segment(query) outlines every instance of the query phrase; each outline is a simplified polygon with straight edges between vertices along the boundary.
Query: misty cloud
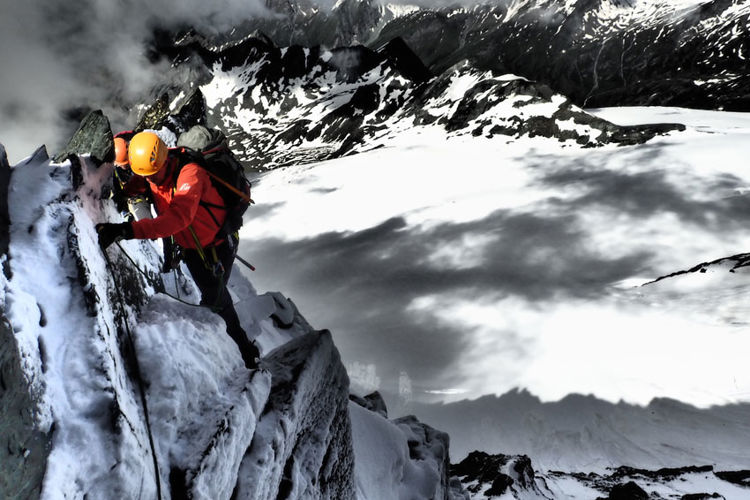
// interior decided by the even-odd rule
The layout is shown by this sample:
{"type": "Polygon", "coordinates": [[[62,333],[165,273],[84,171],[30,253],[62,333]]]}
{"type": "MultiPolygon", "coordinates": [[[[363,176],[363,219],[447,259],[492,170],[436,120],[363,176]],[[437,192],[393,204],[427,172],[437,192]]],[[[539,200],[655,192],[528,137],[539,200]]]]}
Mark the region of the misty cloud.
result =
{"type": "MultiPolygon", "coordinates": [[[[534,303],[562,296],[583,299],[600,297],[610,284],[640,272],[650,255],[643,253],[616,258],[597,255],[586,248],[586,236],[573,216],[544,216],[497,211],[480,220],[466,223],[445,223],[428,230],[408,227],[404,219],[397,217],[362,231],[343,233],[329,233],[296,241],[282,241],[277,239],[249,240],[239,250],[260,269],[251,277],[259,290],[285,290],[315,326],[333,329],[338,347],[354,361],[378,364],[378,373],[386,386],[393,386],[400,371],[406,366],[417,389],[454,383],[452,374],[467,347],[469,338],[460,326],[448,324],[430,315],[417,313],[410,306],[412,301],[433,294],[465,301],[496,299],[515,296],[534,303]],[[466,234],[490,235],[478,254],[474,265],[454,267],[428,258],[436,249],[460,247],[466,234]]],[[[522,347],[512,332],[505,332],[507,348],[522,347]]]]}
{"type": "MultiPolygon", "coordinates": [[[[540,176],[540,183],[547,187],[562,188],[573,187],[581,194],[574,199],[560,203],[569,214],[598,205],[607,205],[618,211],[636,218],[643,218],[666,212],[675,213],[683,223],[710,228],[720,228],[726,231],[745,230],[747,218],[750,214],[750,197],[733,194],[746,185],[742,179],[727,174],[709,179],[681,175],[679,186],[669,176],[669,169],[633,172],[601,169],[596,159],[581,159],[575,168],[555,158],[545,158],[538,163],[536,168],[547,171],[540,176]]],[[[643,151],[633,156],[630,161],[638,165],[658,165],[660,161],[668,161],[661,158],[662,146],[642,146],[643,151]]]]}
{"type": "Polygon", "coordinates": [[[143,0],[129,0],[114,2],[103,0],[84,0],[73,3],[56,0],[41,0],[33,2],[3,2],[0,6],[0,133],[0,142],[6,145],[11,163],[15,163],[42,143],[46,143],[53,152],[66,142],[77,124],[66,122],[63,112],[71,108],[102,108],[112,121],[115,129],[131,126],[130,108],[133,104],[148,100],[153,88],[166,80],[165,75],[171,70],[167,62],[151,63],[146,56],[146,44],[156,28],[170,29],[191,25],[207,33],[224,31],[243,18],[270,15],[260,0],[226,0],[219,2],[204,2],[200,0],[175,1],[167,5],[143,0]]]}

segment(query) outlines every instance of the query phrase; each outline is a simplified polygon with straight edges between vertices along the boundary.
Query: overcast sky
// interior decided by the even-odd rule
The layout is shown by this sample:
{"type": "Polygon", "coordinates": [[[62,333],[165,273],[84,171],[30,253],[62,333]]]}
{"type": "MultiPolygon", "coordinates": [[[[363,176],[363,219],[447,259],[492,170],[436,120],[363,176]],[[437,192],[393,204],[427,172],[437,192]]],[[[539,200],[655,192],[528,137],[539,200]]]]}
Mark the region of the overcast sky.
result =
{"type": "Polygon", "coordinates": [[[268,14],[257,0],[224,0],[213,2],[198,0],[183,0],[166,3],[143,0],[82,0],[74,2],[59,0],[39,0],[24,2],[11,0],[0,2],[0,142],[6,146],[11,164],[29,155],[41,144],[46,144],[51,153],[66,143],[78,121],[65,119],[76,108],[104,109],[114,128],[127,126],[127,106],[113,106],[113,98],[125,103],[141,102],[169,67],[164,63],[150,64],[145,56],[144,46],[155,27],[171,28],[186,22],[207,32],[226,29],[235,19],[268,14]]]}

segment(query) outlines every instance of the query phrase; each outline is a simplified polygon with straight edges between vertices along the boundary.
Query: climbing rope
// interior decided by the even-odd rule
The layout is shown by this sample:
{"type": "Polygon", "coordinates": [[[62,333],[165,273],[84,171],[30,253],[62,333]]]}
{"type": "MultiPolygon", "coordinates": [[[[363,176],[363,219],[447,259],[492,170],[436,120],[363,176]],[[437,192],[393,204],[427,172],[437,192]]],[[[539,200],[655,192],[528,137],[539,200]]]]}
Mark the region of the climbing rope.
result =
{"type": "MultiPolygon", "coordinates": [[[[115,242],[122,253],[137,271],[157,290],[161,289],[160,292],[181,303],[193,307],[209,307],[205,305],[191,303],[182,299],[178,296],[171,294],[158,285],[146,272],[139,268],[138,264],[135,261],[125,250],[121,245],[119,241],[115,242]]],[[[235,255],[235,258],[252,270],[255,271],[255,267],[238,255],[235,255]]],[[[179,288],[177,285],[177,278],[175,274],[175,287],[179,292],[179,288]]]]}
{"type": "Polygon", "coordinates": [[[153,462],[157,496],[159,500],[162,498],[161,491],[161,482],[158,461],[156,454],[145,391],[142,374],[140,368],[132,335],[125,312],[124,305],[124,300],[118,283],[117,278],[107,252],[103,251],[107,267],[111,275],[114,282],[120,308],[120,312],[130,349],[132,350],[135,368],[137,385],[138,385],[145,418],[146,428],[153,462]]]}
{"type": "MultiPolygon", "coordinates": [[[[122,253],[137,271],[146,278],[147,281],[156,289],[162,288],[159,292],[181,303],[193,307],[206,307],[206,306],[189,302],[182,299],[178,296],[172,295],[157,284],[146,272],[139,268],[138,264],[135,261],[123,248],[118,240],[116,244],[122,253]]],[[[175,274],[175,289],[180,290],[177,286],[177,278],[175,274]]]]}

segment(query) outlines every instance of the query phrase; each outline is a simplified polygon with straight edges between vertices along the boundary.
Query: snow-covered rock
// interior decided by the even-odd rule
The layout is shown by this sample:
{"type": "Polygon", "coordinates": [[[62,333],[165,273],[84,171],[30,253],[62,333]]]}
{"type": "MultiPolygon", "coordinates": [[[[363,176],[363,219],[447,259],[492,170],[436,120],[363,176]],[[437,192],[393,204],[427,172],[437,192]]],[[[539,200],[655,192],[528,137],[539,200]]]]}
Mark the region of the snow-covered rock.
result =
{"type": "Polygon", "coordinates": [[[433,5],[418,2],[396,5],[371,0],[341,1],[331,7],[307,0],[272,2],[268,7],[279,14],[275,18],[240,21],[232,32],[211,38],[199,37],[202,46],[213,49],[236,45],[242,38],[259,30],[280,44],[332,48],[361,44],[377,51],[395,38],[402,38],[436,76],[467,58],[473,67],[480,70],[491,70],[497,74],[512,73],[542,82],[566,96],[579,106],[661,105],[737,110],[748,110],[748,81],[743,76],[747,68],[749,6],[735,0],[655,0],[523,0],[433,5]]]}
{"type": "Polygon", "coordinates": [[[353,475],[354,463],[349,416],[347,409],[349,379],[328,331],[310,333],[293,340],[269,354],[263,361],[263,367],[270,372],[272,379],[271,394],[261,417],[250,450],[242,461],[236,499],[276,498],[345,500],[355,498],[353,475]]]}
{"type": "MultiPolygon", "coordinates": [[[[1,224],[9,239],[8,251],[2,256],[8,272],[2,275],[3,343],[0,407],[4,445],[2,498],[36,496],[44,498],[121,498],[156,497],[229,498],[237,485],[241,462],[255,435],[259,415],[266,409],[272,374],[265,370],[247,372],[233,341],[225,334],[222,320],[206,309],[192,306],[199,299],[182,269],[181,285],[169,288],[159,274],[160,247],[150,241],[126,241],[102,254],[97,245],[94,222],[120,218],[107,196],[112,164],[97,168],[88,157],[74,157],[74,162],[51,163],[42,147],[24,163],[9,169],[5,160],[0,167],[13,176],[1,199],[10,209],[10,224],[1,224]],[[182,303],[159,292],[179,293],[182,303]]],[[[321,370],[307,374],[308,388],[320,381],[317,399],[326,409],[331,396],[342,399],[335,442],[351,447],[345,408],[348,393],[346,374],[328,337],[327,357],[298,345],[298,356],[321,370]],[[329,386],[324,375],[338,363],[340,386],[329,386]]],[[[258,341],[266,350],[290,339],[289,334],[276,330],[272,316],[278,316],[280,300],[256,295],[253,286],[236,271],[230,287],[244,308],[242,314],[248,330],[264,337],[258,341]],[[248,319],[253,310],[262,312],[248,319]]],[[[326,428],[329,422],[314,414],[298,421],[294,415],[286,415],[304,437],[313,428],[326,428]]],[[[333,462],[346,455],[336,452],[325,463],[333,462]]],[[[339,492],[337,476],[327,488],[339,492]]],[[[296,453],[304,453],[305,447],[294,441],[296,453]]],[[[298,380],[285,379],[290,391],[298,380]]]]}
{"type": "Polygon", "coordinates": [[[449,469],[448,436],[420,422],[413,417],[407,417],[391,421],[379,414],[368,410],[352,401],[349,405],[354,439],[356,490],[359,499],[379,500],[442,499],[452,498],[449,486],[449,469]]]}
{"type": "Polygon", "coordinates": [[[579,500],[609,499],[614,500],[633,500],[659,498],[701,499],[706,498],[738,499],[747,497],[746,482],[750,471],[728,473],[714,470],[713,466],[695,466],[654,470],[637,469],[625,466],[609,470],[606,474],[584,473],[572,473],[556,471],[536,472],[527,456],[490,455],[480,452],[474,452],[452,468],[453,475],[463,488],[466,499],[502,498],[527,499],[572,498],[579,500]]]}

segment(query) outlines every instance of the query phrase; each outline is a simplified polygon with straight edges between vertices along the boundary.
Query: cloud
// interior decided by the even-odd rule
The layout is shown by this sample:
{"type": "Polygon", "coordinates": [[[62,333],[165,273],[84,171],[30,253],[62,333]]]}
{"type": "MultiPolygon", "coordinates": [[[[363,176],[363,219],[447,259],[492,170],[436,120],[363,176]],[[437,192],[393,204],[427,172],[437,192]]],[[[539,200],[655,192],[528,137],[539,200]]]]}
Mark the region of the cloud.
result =
{"type": "Polygon", "coordinates": [[[416,391],[454,385],[457,364],[471,347],[465,344],[470,340],[461,321],[450,323],[422,308],[412,307],[416,300],[428,296],[454,297],[458,301],[484,300],[517,297],[533,303],[561,297],[594,299],[602,295],[611,284],[640,272],[650,256],[644,252],[620,257],[601,256],[586,248],[586,232],[579,229],[577,218],[570,216],[544,216],[500,210],[479,220],[463,223],[444,223],[429,229],[408,227],[403,218],[397,216],[369,229],[353,232],[331,232],[295,241],[275,239],[249,240],[239,251],[260,268],[253,278],[258,289],[282,290],[290,294],[312,324],[319,328],[331,328],[345,359],[367,364],[376,362],[384,386],[395,386],[399,372],[406,368],[416,391]],[[470,266],[457,266],[443,262],[437,249],[462,248],[465,235],[486,235],[470,266]]]}
{"type": "Polygon", "coordinates": [[[1,2],[0,7],[0,143],[5,144],[11,163],[15,163],[44,142],[53,152],[66,143],[77,124],[75,109],[103,108],[116,129],[131,126],[130,108],[136,103],[148,100],[153,88],[168,81],[172,70],[167,62],[150,62],[145,48],[155,29],[175,29],[188,24],[208,33],[226,30],[240,19],[269,15],[260,1],[228,0],[209,2],[198,0],[173,1],[168,4],[143,0],[83,0],[73,3],[60,0],[40,0],[33,2],[1,2]]]}

